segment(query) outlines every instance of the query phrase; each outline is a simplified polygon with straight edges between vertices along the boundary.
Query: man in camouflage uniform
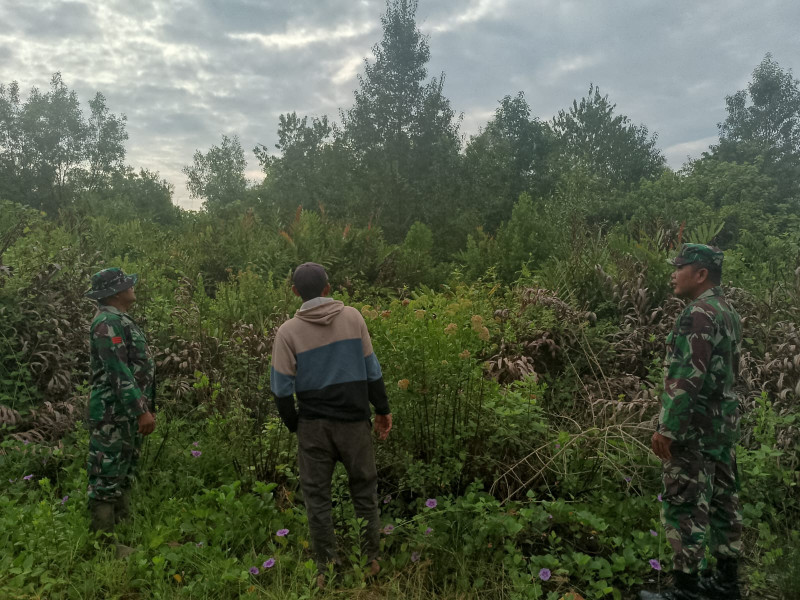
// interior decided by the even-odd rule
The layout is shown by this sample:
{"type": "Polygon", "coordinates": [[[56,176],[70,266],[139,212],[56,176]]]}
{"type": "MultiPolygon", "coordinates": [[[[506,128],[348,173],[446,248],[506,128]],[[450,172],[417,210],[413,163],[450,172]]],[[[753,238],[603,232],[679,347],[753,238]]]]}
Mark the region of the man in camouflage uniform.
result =
{"type": "Polygon", "coordinates": [[[89,425],[90,433],[88,467],[89,485],[88,492],[92,531],[110,534],[114,530],[115,524],[129,516],[131,484],[135,475],[142,437],[154,432],[155,366],[144,335],[127,313],[136,299],[134,287],[137,281],[137,275],[126,275],[120,268],[109,268],[96,273],[91,280],[92,287],[85,295],[98,301],[98,311],[92,323],[90,337],[91,369],[91,393],[89,403],[89,425]]]}
{"type": "Polygon", "coordinates": [[[715,248],[698,244],[685,244],[676,258],[670,261],[675,268],[671,281],[676,295],[690,300],[667,338],[667,353],[662,406],[658,427],[651,440],[654,453],[664,461],[662,511],[667,537],[674,551],[674,586],[660,593],[641,592],[642,600],[738,599],[737,564],[742,526],[738,500],[738,477],[734,445],[738,438],[738,400],[733,390],[738,372],[742,334],[739,316],[727,301],[720,286],[723,253],[715,248]],[[705,562],[706,543],[717,562],[717,571],[710,577],[699,577],[705,562]]]}

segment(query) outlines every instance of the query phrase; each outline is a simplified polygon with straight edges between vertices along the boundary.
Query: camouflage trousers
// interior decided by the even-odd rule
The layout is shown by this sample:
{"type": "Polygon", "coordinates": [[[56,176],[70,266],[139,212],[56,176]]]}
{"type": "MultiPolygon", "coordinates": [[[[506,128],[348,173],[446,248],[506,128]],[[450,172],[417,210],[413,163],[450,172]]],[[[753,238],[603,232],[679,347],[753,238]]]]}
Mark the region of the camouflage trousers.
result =
{"type": "Polygon", "coordinates": [[[141,447],[142,437],[138,432],[138,422],[136,418],[111,422],[103,421],[90,421],[89,455],[87,468],[89,481],[88,498],[101,501],[113,501],[119,498],[125,490],[131,487],[135,474],[141,447]]]}
{"type": "Polygon", "coordinates": [[[741,546],[742,521],[738,496],[739,481],[734,448],[724,452],[719,459],[699,450],[673,446],[672,458],[664,464],[662,504],[662,518],[665,524],[666,536],[674,552],[674,570],[686,573],[696,573],[705,568],[705,550],[707,545],[712,555],[718,558],[734,558],[738,556],[741,546]]]}

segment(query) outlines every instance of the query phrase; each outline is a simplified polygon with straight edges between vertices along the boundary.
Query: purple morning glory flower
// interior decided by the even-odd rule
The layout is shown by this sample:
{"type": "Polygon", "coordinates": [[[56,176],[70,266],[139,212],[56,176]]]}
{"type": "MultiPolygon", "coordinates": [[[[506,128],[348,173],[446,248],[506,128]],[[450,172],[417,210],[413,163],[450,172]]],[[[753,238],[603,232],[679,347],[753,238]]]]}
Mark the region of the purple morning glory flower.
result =
{"type": "Polygon", "coordinates": [[[8,479],[9,483],[13,483],[17,480],[15,479],[9,479],[9,481],[8,479]]]}
{"type": "Polygon", "coordinates": [[[662,498],[662,494],[658,494],[657,497],[658,502],[663,502],[662,498]]]}
{"type": "Polygon", "coordinates": [[[551,572],[550,570],[546,568],[542,568],[539,573],[539,578],[543,581],[548,581],[551,577],[551,572]]]}
{"type": "Polygon", "coordinates": [[[192,450],[191,453],[192,456],[196,458],[201,456],[202,454],[202,452],[198,450],[192,450]]]}
{"type": "Polygon", "coordinates": [[[253,575],[257,575],[259,574],[259,570],[256,566],[252,566],[249,570],[250,574],[253,575]]]}
{"type": "Polygon", "coordinates": [[[653,537],[657,537],[658,535],[658,534],[654,529],[653,531],[651,528],[650,533],[653,537]]]}
{"type": "Polygon", "coordinates": [[[630,476],[626,476],[625,478],[624,476],[624,480],[629,483],[633,480],[632,479],[630,476]]]}
{"type": "Polygon", "coordinates": [[[662,569],[660,562],[656,559],[650,559],[649,562],[651,568],[657,571],[661,571],[662,569]]]}
{"type": "Polygon", "coordinates": [[[284,528],[277,530],[276,535],[279,537],[284,537],[288,535],[289,533],[289,529],[284,528]]]}
{"type": "Polygon", "coordinates": [[[433,532],[433,529],[430,527],[429,527],[424,531],[424,535],[428,536],[429,535],[433,532]]]}
{"type": "Polygon", "coordinates": [[[23,477],[24,480],[29,480],[33,478],[33,474],[30,474],[23,477]]]}
{"type": "Polygon", "coordinates": [[[436,507],[438,503],[436,499],[434,498],[430,498],[425,502],[425,506],[429,508],[434,508],[436,507]]]}
{"type": "Polygon", "coordinates": [[[394,525],[390,524],[387,524],[383,529],[384,534],[389,534],[393,532],[395,528],[394,525]]]}
{"type": "Polygon", "coordinates": [[[412,562],[418,562],[420,558],[420,553],[415,551],[416,552],[412,552],[411,557],[410,556],[412,562]]]}
{"type": "Polygon", "coordinates": [[[276,561],[275,559],[271,557],[263,563],[262,568],[267,569],[271,568],[275,565],[276,561]]]}
{"type": "Polygon", "coordinates": [[[556,443],[555,445],[555,449],[560,449],[561,447],[560,443],[556,443]]]}
{"type": "Polygon", "coordinates": [[[61,503],[63,505],[68,501],[69,497],[70,496],[66,495],[62,498],[61,503]]]}
{"type": "Polygon", "coordinates": [[[199,441],[194,441],[193,444],[193,446],[198,447],[199,445],[199,441]]]}
{"type": "Polygon", "coordinates": [[[548,514],[548,520],[552,520],[553,519],[553,515],[552,514],[548,514]]]}
{"type": "Polygon", "coordinates": [[[390,503],[392,498],[391,495],[386,495],[383,500],[383,504],[386,504],[390,503]]]}

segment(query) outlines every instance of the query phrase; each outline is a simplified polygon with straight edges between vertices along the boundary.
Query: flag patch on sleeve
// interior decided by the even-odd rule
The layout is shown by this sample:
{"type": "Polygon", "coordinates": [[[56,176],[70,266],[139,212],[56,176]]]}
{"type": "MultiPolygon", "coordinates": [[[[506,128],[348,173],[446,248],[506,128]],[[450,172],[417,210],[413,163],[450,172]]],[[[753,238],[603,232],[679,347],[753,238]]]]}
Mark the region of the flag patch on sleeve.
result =
{"type": "Polygon", "coordinates": [[[122,342],[122,337],[120,336],[116,336],[111,338],[111,340],[113,344],[121,344],[122,342]]]}

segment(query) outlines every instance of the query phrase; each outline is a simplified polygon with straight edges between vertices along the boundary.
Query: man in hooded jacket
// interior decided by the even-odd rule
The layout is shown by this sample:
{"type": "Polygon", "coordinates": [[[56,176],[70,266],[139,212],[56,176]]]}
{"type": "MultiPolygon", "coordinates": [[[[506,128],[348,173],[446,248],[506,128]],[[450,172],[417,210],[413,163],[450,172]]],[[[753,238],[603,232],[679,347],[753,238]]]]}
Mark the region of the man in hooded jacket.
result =
{"type": "Polygon", "coordinates": [[[317,263],[305,263],[295,268],[292,291],[303,299],[303,304],[293,317],[279,328],[273,345],[271,386],[281,418],[289,430],[297,433],[300,480],[308,517],[312,548],[319,572],[318,585],[324,585],[324,573],[328,564],[338,562],[331,509],[331,479],[336,462],[341,461],[347,471],[351,496],[357,516],[366,522],[364,548],[373,576],[379,572],[378,558],[380,525],[377,494],[377,473],[371,431],[371,404],[375,410],[375,428],[381,440],[386,439],[392,426],[392,417],[379,363],[374,353],[366,324],[360,312],[328,297],[330,287],[325,269],[317,263]]]}

